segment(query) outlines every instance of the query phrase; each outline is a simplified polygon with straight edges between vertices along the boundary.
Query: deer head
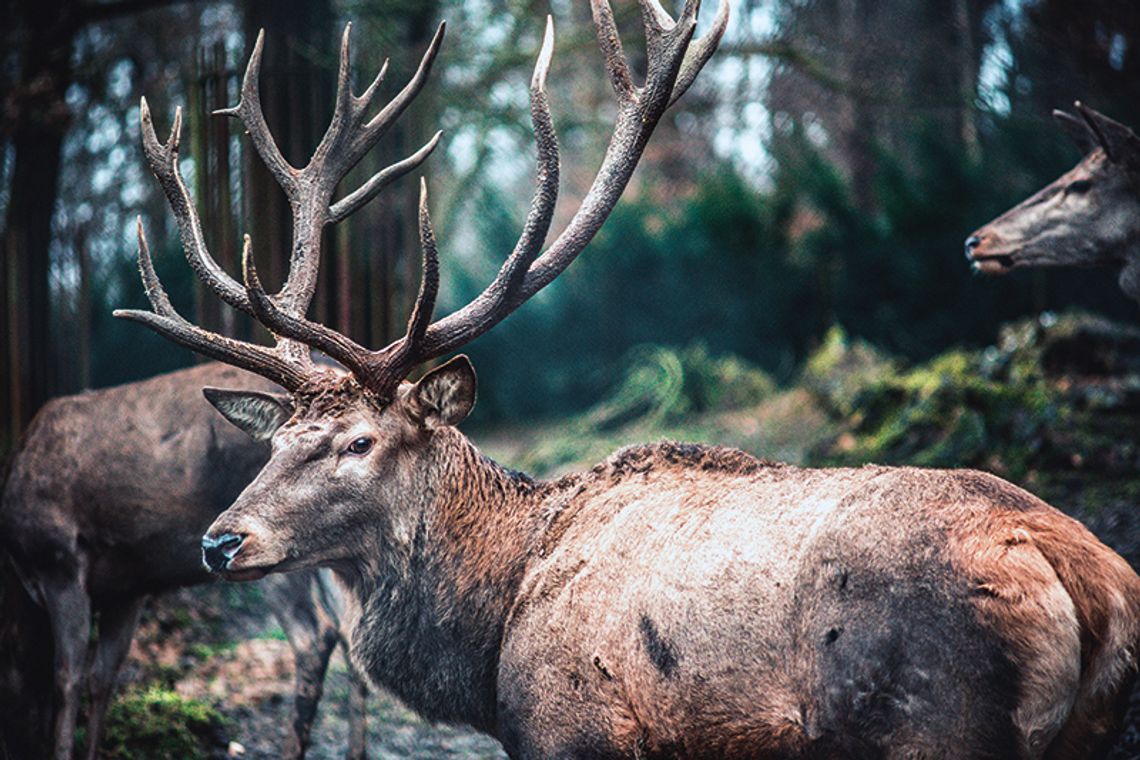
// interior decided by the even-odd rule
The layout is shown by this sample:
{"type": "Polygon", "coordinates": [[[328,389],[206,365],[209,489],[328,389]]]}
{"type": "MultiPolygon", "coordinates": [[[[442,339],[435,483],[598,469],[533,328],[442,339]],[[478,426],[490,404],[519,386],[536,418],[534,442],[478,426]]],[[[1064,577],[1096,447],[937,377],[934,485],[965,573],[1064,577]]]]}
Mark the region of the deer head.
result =
{"type": "Polygon", "coordinates": [[[549,17],[530,87],[531,115],[537,142],[537,185],[522,233],[494,280],[469,304],[436,322],[431,319],[439,281],[438,251],[428,209],[426,183],[420,182],[419,234],[423,257],[421,286],[403,337],[374,351],[304,316],[313,293],[320,254],[320,230],[360,207],[388,183],[419,165],[437,143],[438,135],[413,156],[385,170],[339,201],[331,201],[336,185],[418,93],[438,51],[444,29],[441,25],[414,77],[394,100],[369,119],[382,72],[360,97],[353,95],[349,79],[349,28],[344,33],[333,122],[306,168],[288,166],[270,136],[258,103],[259,37],[243,82],[240,104],[224,112],[242,119],[259,154],[290,198],[294,216],[293,256],[288,278],[280,293],[269,295],[261,284],[245,237],[242,285],[229,278],[206,252],[195,210],[177,170],[178,118],[166,145],[158,144],[144,100],[142,114],[145,151],[178,219],[186,254],[196,273],[227,303],[255,317],[278,338],[273,349],[221,337],[188,323],[173,310],[155,274],[140,223],[138,260],[153,312],[117,311],[196,351],[267,376],[289,391],[288,396],[207,390],[206,395],[226,417],[255,436],[272,440],[271,462],[202,538],[205,563],[233,579],[255,578],[269,571],[346,562],[366,534],[387,545],[405,538],[415,502],[423,498],[459,436],[454,429],[475,404],[475,373],[466,357],[458,356],[411,384],[404,379],[418,365],[452,352],[491,328],[560,274],[591,240],[619,199],[661,115],[690,85],[714,51],[727,24],[728,4],[722,1],[710,33],[694,40],[699,1],[687,0],[676,22],[655,0],[640,2],[647,44],[647,74],[643,85],[635,84],[607,0],[591,0],[598,42],[618,101],[616,121],[604,159],[589,190],[562,233],[544,250],[557,198],[560,152],[546,96],[546,78],[553,52],[553,22],[549,17]],[[310,347],[324,352],[348,370],[344,373],[315,365],[307,356],[310,347]]]}
{"type": "MultiPolygon", "coordinates": [[[[1093,266],[1124,263],[1135,256],[1140,234],[1140,140],[1129,128],[1079,103],[1074,104],[1080,117],[1054,110],[1054,118],[1086,154],[1073,169],[974,233],[965,241],[966,257],[975,271],[986,274],[1001,274],[1020,267],[1061,266],[1093,266]]],[[[1140,290],[1129,295],[1140,298],[1140,290]]]]}

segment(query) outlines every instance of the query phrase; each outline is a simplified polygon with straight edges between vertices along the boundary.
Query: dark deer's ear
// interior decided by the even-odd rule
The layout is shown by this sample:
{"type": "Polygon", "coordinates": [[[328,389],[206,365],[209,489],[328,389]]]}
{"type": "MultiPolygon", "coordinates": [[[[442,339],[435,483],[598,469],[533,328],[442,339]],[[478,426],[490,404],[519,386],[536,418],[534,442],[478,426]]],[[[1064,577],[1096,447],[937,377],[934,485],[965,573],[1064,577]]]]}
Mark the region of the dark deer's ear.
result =
{"type": "Polygon", "coordinates": [[[1090,152],[1097,146],[1097,139],[1088,126],[1084,121],[1067,112],[1055,109],[1052,113],[1053,118],[1060,127],[1074,142],[1084,155],[1090,152]]]}
{"type": "Polygon", "coordinates": [[[458,355],[442,365],[431,370],[415,384],[409,395],[409,413],[418,423],[430,428],[457,424],[467,417],[475,403],[477,382],[475,371],[467,355],[458,355]]]}
{"type": "Polygon", "coordinates": [[[280,426],[293,415],[292,399],[287,395],[243,390],[231,390],[207,387],[203,391],[204,396],[227,420],[256,440],[261,441],[269,440],[280,426]]]}
{"type": "Polygon", "coordinates": [[[1075,105],[1111,161],[1122,164],[1140,162],[1140,141],[1129,127],[1077,102],[1075,105]]]}

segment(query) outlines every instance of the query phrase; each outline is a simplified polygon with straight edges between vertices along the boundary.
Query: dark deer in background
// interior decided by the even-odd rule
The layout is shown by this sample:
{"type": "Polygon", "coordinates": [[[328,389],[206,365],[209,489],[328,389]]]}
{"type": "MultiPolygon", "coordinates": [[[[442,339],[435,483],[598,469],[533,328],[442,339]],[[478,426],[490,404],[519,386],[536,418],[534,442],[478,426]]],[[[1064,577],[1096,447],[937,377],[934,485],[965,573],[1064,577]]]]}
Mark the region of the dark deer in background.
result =
{"type": "Polygon", "coordinates": [[[1072,170],[972,234],[965,242],[966,256],[975,270],[985,274],[1002,274],[1020,267],[1067,266],[1111,266],[1120,268],[1119,284],[1124,293],[1140,304],[1140,140],[1129,128],[1078,102],[1074,105],[1080,117],[1056,110],[1052,115],[1086,155],[1072,170]]]}
{"type": "MultiPolygon", "coordinates": [[[[591,2],[598,37],[619,101],[616,127],[596,180],[561,234],[542,251],[556,199],[558,151],[544,89],[554,39],[549,24],[531,87],[532,115],[538,140],[538,189],[520,239],[491,285],[471,303],[435,323],[430,318],[438,285],[438,259],[424,193],[419,207],[424,278],[404,337],[375,352],[311,321],[262,288],[246,245],[243,288],[216,271],[204,278],[218,293],[240,291],[259,319],[277,335],[319,348],[350,370],[346,375],[281,356],[276,350],[222,345],[170,310],[140,240],[141,270],[156,313],[120,312],[187,346],[260,373],[287,388],[289,395],[210,390],[211,402],[237,425],[274,441],[271,461],[203,537],[204,560],[227,579],[246,580],[294,568],[331,567],[349,587],[353,658],[363,670],[431,719],[465,722],[496,736],[515,758],[853,758],[1085,758],[1106,742],[1121,691],[1134,675],[1140,635],[1140,577],[1080,524],[1007,482],[979,472],[889,468],[810,470],[762,462],[740,451],[665,443],[626,449],[589,471],[542,483],[489,462],[456,428],[475,402],[475,372],[459,355],[411,384],[403,379],[418,364],[449,353],[492,327],[560,273],[581,252],[616,203],[665,107],[684,92],[713,51],[728,19],[724,4],[707,36],[693,42],[698,4],[688,1],[676,22],[653,0],[641,3],[648,48],[647,81],[634,85],[607,1],[591,2]]],[[[337,120],[357,121],[344,52],[337,120]]],[[[310,250],[300,263],[316,272],[318,252],[310,250]]]]}
{"type": "MultiPolygon", "coordinates": [[[[71,758],[80,701],[86,691],[88,707],[86,758],[94,758],[117,675],[147,595],[211,580],[199,558],[198,546],[205,529],[267,462],[270,448],[223,422],[201,396],[203,385],[232,384],[249,390],[272,391],[278,388],[260,377],[218,364],[209,364],[122,386],[53,400],[38,413],[15,456],[0,506],[0,547],[9,554],[27,590],[48,614],[54,647],[54,758],[71,758]],[[93,644],[88,641],[94,623],[99,635],[93,644]]],[[[264,587],[265,594],[295,653],[296,684],[293,732],[283,757],[303,757],[331,653],[340,638],[334,616],[322,601],[323,592],[315,572],[284,574],[264,587]]],[[[364,757],[364,723],[362,686],[354,685],[349,756],[364,757]]]]}

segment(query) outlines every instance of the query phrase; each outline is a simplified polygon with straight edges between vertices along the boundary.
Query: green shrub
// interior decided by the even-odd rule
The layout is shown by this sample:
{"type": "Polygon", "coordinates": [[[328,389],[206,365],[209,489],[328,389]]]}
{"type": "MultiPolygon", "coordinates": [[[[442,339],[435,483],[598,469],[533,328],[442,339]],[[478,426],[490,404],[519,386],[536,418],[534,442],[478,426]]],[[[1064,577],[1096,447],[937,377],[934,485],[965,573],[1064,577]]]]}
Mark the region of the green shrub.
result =
{"type": "Polygon", "coordinates": [[[586,413],[565,426],[563,434],[546,438],[525,455],[517,464],[528,471],[545,474],[567,464],[584,462],[604,456],[630,439],[647,440],[672,432],[683,422],[699,414],[713,413],[755,405],[775,391],[777,385],[767,374],[742,358],[732,355],[712,355],[703,343],[695,343],[683,349],[654,345],[643,345],[631,350],[620,363],[626,370],[610,394],[586,413]]]}
{"type": "Polygon", "coordinates": [[[202,701],[184,697],[173,691],[158,685],[153,684],[144,688],[132,688],[116,700],[108,710],[105,734],[99,755],[109,760],[206,760],[210,755],[211,749],[220,743],[224,719],[212,706],[202,701]]]}

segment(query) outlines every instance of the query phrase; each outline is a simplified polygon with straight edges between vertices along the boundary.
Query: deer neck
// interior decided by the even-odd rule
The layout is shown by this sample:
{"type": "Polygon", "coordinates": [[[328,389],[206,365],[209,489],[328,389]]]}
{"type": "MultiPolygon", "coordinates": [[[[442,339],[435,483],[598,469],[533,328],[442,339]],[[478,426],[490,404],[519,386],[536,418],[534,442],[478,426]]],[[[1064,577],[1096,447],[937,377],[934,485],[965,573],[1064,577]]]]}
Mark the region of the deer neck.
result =
{"type": "Polygon", "coordinates": [[[541,507],[548,487],[505,469],[483,456],[463,435],[449,428],[436,434],[428,466],[409,468],[408,482],[400,488],[420,501],[408,514],[415,515],[373,555],[368,565],[356,569],[347,577],[359,607],[352,637],[353,658],[374,681],[384,685],[421,713],[433,719],[465,722],[493,732],[498,656],[505,620],[525,572],[530,551],[541,530],[541,507]]]}

